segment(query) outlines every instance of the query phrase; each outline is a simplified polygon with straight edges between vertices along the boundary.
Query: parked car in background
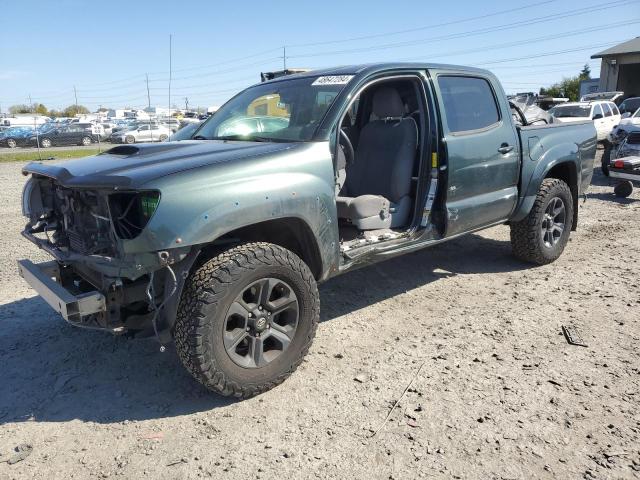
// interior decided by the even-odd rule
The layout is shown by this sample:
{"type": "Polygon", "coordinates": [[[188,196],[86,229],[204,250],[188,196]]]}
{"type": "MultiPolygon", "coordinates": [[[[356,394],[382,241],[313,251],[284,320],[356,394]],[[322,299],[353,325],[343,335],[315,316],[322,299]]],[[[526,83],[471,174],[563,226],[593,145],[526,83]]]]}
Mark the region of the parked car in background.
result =
{"type": "Polygon", "coordinates": [[[167,118],[163,119],[159,119],[157,123],[171,130],[172,134],[178,131],[181,127],[182,126],[181,122],[177,119],[173,118],[167,118]]]}
{"type": "Polygon", "coordinates": [[[111,136],[111,143],[123,143],[130,144],[144,142],[161,142],[167,140],[173,132],[168,128],[162,125],[146,124],[142,124],[136,128],[119,132],[111,136]]]}
{"type": "Polygon", "coordinates": [[[106,122],[102,122],[101,125],[103,129],[104,132],[102,138],[106,139],[110,137],[113,132],[113,128],[115,127],[115,124],[110,123],[106,122]]]}
{"type": "MultiPolygon", "coordinates": [[[[609,164],[612,159],[619,158],[619,155],[615,153],[631,133],[640,132],[640,107],[630,117],[627,112],[617,125],[613,128],[608,137],[608,141],[605,145],[605,149],[601,158],[601,166],[603,174],[609,176],[609,164]]],[[[632,141],[630,145],[636,145],[632,141]]]]}
{"type": "Polygon", "coordinates": [[[15,148],[15,147],[28,145],[29,139],[33,133],[33,128],[21,126],[19,127],[11,127],[6,129],[0,136],[0,147],[15,148]]]}
{"type": "Polygon", "coordinates": [[[633,115],[640,107],[640,97],[631,97],[626,99],[620,104],[619,109],[621,114],[624,118],[625,114],[628,114],[627,117],[633,115]]]}
{"type": "Polygon", "coordinates": [[[596,92],[584,95],[580,98],[580,102],[605,101],[610,101],[615,103],[619,103],[622,99],[625,93],[621,91],[614,91],[612,92],[596,92]]]}
{"type": "Polygon", "coordinates": [[[596,129],[598,141],[606,141],[610,132],[621,121],[621,116],[617,106],[611,101],[594,101],[590,102],[571,102],[553,107],[549,112],[554,117],[554,122],[567,123],[581,122],[587,120],[592,120],[596,129]]]}
{"type": "Polygon", "coordinates": [[[93,125],[87,124],[80,124],[76,123],[70,125],[52,129],[36,136],[32,134],[29,139],[30,145],[38,145],[42,148],[48,148],[54,146],[77,145],[82,145],[87,146],[99,140],[99,135],[94,133],[93,125]]]}
{"type": "Polygon", "coordinates": [[[191,123],[186,125],[173,134],[169,137],[169,141],[174,141],[189,140],[197,129],[198,129],[203,122],[197,123],[191,123]]]}

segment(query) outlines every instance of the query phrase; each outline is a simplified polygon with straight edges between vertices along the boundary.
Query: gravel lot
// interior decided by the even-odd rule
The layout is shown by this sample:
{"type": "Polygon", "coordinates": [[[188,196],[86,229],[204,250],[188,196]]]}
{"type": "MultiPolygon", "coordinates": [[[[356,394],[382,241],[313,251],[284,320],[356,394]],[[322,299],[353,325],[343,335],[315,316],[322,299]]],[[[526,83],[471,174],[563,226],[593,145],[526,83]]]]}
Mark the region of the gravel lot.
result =
{"type": "Polygon", "coordinates": [[[20,257],[47,258],[21,237],[20,194],[23,181],[19,164],[0,164],[0,236],[5,253],[0,260],[0,479],[121,478],[362,478],[567,479],[640,478],[640,188],[627,200],[615,199],[609,181],[596,172],[588,203],[581,205],[579,230],[573,233],[564,255],[553,265],[535,268],[511,258],[507,227],[500,227],[339,277],[321,286],[322,322],[307,362],[279,388],[246,402],[231,401],[208,393],[185,373],[172,348],[161,354],[153,340],[131,340],[69,327],[17,277],[15,262],[20,257]],[[570,346],[561,334],[561,325],[576,324],[589,347],[570,346]],[[19,444],[31,444],[33,452],[20,463],[7,464],[19,444]],[[412,385],[384,425],[389,410],[413,379],[412,385]]]}

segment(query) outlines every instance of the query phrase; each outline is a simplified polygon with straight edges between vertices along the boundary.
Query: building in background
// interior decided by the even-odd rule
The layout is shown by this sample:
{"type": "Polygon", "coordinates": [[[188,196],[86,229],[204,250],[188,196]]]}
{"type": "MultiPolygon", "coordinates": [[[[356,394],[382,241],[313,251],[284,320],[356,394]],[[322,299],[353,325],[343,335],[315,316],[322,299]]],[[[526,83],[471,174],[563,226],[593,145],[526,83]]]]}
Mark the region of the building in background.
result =
{"type": "Polygon", "coordinates": [[[627,41],[591,56],[592,59],[601,58],[601,64],[599,90],[603,92],[610,91],[623,91],[625,98],[632,96],[640,96],[640,36],[627,41]]]}
{"type": "Polygon", "coordinates": [[[592,78],[594,79],[581,80],[579,86],[579,98],[581,98],[585,95],[592,93],[600,92],[599,84],[600,82],[600,78],[592,78]]]}

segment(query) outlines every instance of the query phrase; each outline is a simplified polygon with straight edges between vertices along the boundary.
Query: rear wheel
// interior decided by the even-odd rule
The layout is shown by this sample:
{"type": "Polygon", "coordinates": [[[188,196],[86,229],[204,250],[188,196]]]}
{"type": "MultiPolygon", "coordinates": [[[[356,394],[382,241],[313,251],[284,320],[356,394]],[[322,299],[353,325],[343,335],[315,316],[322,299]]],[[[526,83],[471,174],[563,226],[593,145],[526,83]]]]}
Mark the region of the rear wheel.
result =
{"type": "Polygon", "coordinates": [[[523,260],[541,265],[551,263],[561,255],[568,241],[573,221],[573,203],[571,191],[566,183],[558,179],[548,178],[543,180],[532,208],[528,215],[522,221],[511,223],[511,242],[514,255],[523,260]]]}
{"type": "Polygon", "coordinates": [[[159,141],[162,142],[166,141],[168,137],[166,134],[161,134],[159,137],[159,141]]]}
{"type": "Polygon", "coordinates": [[[86,136],[81,139],[81,143],[83,146],[87,146],[91,145],[92,141],[92,140],[90,137],[86,136]]]}
{"type": "Polygon", "coordinates": [[[125,138],[125,143],[130,144],[136,143],[135,142],[135,137],[134,137],[131,135],[127,135],[125,138]]]}
{"type": "Polygon", "coordinates": [[[49,148],[53,145],[52,144],[51,140],[47,138],[44,138],[40,140],[40,146],[43,148],[49,148]]]}
{"type": "Polygon", "coordinates": [[[315,280],[306,264],[293,253],[279,246],[267,243],[249,243],[234,247],[207,261],[194,271],[187,280],[179,306],[174,332],[176,349],[183,364],[197,380],[210,389],[222,395],[247,398],[265,391],[281,383],[294,371],[304,358],[315,335],[319,316],[319,296],[315,280]]]}
{"type": "Polygon", "coordinates": [[[14,138],[11,138],[7,139],[7,144],[8,148],[16,148],[17,144],[17,143],[14,138]]]}

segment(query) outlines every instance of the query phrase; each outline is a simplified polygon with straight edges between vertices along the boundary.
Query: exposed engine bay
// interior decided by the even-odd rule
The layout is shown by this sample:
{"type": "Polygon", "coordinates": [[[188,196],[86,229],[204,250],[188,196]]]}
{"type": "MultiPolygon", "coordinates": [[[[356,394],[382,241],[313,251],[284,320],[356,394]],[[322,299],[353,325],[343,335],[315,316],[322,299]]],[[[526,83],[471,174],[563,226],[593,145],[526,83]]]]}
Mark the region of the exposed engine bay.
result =
{"type": "Polygon", "coordinates": [[[55,257],[56,261],[47,265],[47,276],[83,302],[71,302],[62,313],[69,322],[82,327],[108,330],[114,333],[150,333],[150,326],[158,336],[156,323],[163,308],[176,308],[175,291],[183,279],[175,276],[181,272],[181,263],[189,254],[190,248],[178,248],[172,251],[152,252],[145,254],[144,261],[124,253],[123,242],[137,237],[152,217],[159,203],[160,195],[158,191],[122,191],[70,188],[62,186],[55,179],[34,174],[25,186],[23,193],[23,213],[29,220],[22,234],[55,257]],[[144,262],[146,269],[139,268],[144,262]]]}
{"type": "Polygon", "coordinates": [[[48,244],[50,248],[69,254],[90,255],[99,255],[109,257],[119,257],[119,240],[129,240],[138,236],[155,211],[159,201],[159,192],[106,192],[61,187],[54,179],[33,176],[25,187],[23,198],[23,214],[30,219],[25,232],[48,244]]]}

